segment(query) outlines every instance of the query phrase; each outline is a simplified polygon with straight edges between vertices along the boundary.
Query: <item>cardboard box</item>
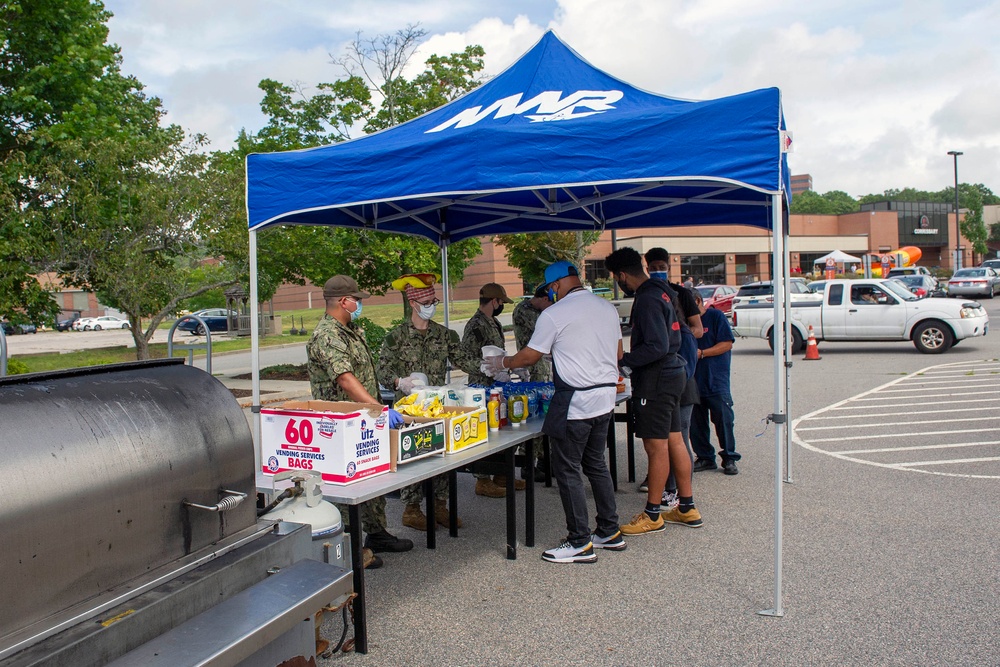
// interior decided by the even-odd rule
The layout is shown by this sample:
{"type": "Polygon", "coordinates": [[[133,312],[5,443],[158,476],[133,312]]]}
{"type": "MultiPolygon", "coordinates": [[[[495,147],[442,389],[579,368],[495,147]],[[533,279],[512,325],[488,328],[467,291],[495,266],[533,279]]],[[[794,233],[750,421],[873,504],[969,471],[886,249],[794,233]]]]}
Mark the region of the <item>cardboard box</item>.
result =
{"type": "Polygon", "coordinates": [[[445,422],[440,419],[418,422],[412,417],[404,417],[408,423],[400,429],[390,429],[390,461],[391,469],[394,473],[398,465],[434,455],[443,455],[445,448],[445,422]]]}
{"type": "Polygon", "coordinates": [[[308,401],[288,401],[276,407],[261,409],[261,467],[264,474],[271,475],[288,470],[312,470],[320,472],[325,483],[344,485],[391,471],[388,420],[388,408],[383,405],[312,400],[308,401]]]}
{"type": "MultiPolygon", "coordinates": [[[[485,407],[475,408],[444,406],[442,414],[433,419],[442,419],[445,423],[446,445],[446,454],[453,454],[466,448],[488,442],[488,434],[487,413],[485,407]]],[[[429,418],[414,417],[414,421],[426,423],[434,420],[429,418]]]]}

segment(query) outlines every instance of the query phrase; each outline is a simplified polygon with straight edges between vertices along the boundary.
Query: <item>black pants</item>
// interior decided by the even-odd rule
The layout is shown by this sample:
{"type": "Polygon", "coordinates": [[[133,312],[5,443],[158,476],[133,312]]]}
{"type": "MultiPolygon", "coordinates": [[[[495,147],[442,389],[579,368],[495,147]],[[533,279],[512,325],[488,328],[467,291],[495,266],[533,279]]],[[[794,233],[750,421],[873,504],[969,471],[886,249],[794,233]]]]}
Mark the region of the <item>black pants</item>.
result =
{"type": "Polygon", "coordinates": [[[595,499],[597,516],[597,532],[603,536],[610,536],[619,529],[613,483],[605,459],[605,452],[611,413],[597,417],[580,420],[568,420],[564,431],[557,436],[550,435],[550,446],[553,475],[556,479],[567,522],[568,540],[575,546],[581,546],[590,541],[591,537],[586,494],[582,483],[581,473],[589,479],[595,499]]]}

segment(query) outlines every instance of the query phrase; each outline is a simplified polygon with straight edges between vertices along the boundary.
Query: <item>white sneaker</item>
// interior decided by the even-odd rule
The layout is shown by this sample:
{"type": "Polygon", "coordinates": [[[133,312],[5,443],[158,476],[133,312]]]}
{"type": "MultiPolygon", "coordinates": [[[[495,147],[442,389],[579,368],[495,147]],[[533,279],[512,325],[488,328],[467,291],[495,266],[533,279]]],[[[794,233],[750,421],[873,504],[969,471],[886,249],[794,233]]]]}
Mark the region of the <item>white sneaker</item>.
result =
{"type": "Polygon", "coordinates": [[[675,508],[679,505],[679,500],[676,492],[672,492],[664,491],[661,501],[660,510],[662,512],[667,512],[675,508]]]}
{"type": "Polygon", "coordinates": [[[580,547],[574,547],[570,542],[565,541],[556,548],[546,551],[542,555],[542,559],[554,563],[592,563],[597,561],[597,556],[594,551],[591,541],[580,547]]]}
{"type": "Polygon", "coordinates": [[[603,537],[595,533],[592,534],[591,540],[594,549],[604,549],[608,550],[621,551],[626,549],[627,545],[620,530],[608,537],[603,537]]]}

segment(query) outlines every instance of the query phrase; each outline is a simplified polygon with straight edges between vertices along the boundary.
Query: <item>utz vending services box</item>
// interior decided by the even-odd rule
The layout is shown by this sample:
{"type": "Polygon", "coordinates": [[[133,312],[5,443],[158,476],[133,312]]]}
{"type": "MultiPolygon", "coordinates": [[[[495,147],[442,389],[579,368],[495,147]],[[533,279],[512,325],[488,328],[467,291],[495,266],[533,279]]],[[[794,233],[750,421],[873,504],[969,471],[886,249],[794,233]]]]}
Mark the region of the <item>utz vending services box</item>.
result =
{"type": "Polygon", "coordinates": [[[383,405],[312,400],[308,401],[288,401],[275,408],[261,408],[262,472],[268,476],[287,470],[313,470],[320,473],[324,482],[344,485],[390,471],[390,440],[388,422],[388,408],[383,405]]]}
{"type": "MultiPolygon", "coordinates": [[[[442,413],[433,419],[443,420],[445,424],[445,450],[447,454],[455,453],[469,447],[487,442],[488,437],[487,413],[485,407],[471,408],[467,407],[445,406],[442,413]]],[[[434,421],[430,418],[414,417],[414,421],[419,423],[434,421]]]]}
{"type": "Polygon", "coordinates": [[[443,454],[445,449],[445,422],[440,419],[427,420],[419,423],[412,417],[403,417],[407,422],[404,426],[398,429],[390,429],[391,469],[394,473],[398,465],[430,456],[443,454]]]}

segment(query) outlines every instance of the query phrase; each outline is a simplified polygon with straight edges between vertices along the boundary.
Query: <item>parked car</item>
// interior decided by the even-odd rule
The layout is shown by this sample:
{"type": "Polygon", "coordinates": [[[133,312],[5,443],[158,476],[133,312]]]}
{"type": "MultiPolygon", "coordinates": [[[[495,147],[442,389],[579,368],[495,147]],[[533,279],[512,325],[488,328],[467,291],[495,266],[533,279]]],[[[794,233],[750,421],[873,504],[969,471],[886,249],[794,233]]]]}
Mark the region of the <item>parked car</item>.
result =
{"type": "Polygon", "coordinates": [[[92,317],[87,317],[78,319],[71,325],[72,330],[77,331],[84,331],[89,329],[85,328],[96,318],[92,317]]]}
{"type": "Polygon", "coordinates": [[[904,267],[894,267],[890,269],[886,277],[891,278],[907,275],[922,275],[931,276],[930,270],[925,267],[919,266],[906,266],[904,267]]]}
{"type": "Polygon", "coordinates": [[[894,280],[902,284],[913,293],[919,297],[945,297],[948,295],[941,286],[937,279],[931,276],[921,275],[905,275],[892,278],[894,280]]]}
{"type": "Polygon", "coordinates": [[[948,296],[982,296],[992,299],[1000,289],[1000,274],[990,268],[971,268],[957,270],[948,282],[948,296]]]}
{"type": "Polygon", "coordinates": [[[54,327],[57,331],[64,331],[72,329],[74,323],[81,318],[80,312],[74,312],[68,316],[62,317],[56,320],[54,327]]]}
{"type": "MultiPolygon", "coordinates": [[[[230,312],[234,317],[238,314],[223,308],[211,308],[198,311],[192,314],[198,316],[205,320],[208,325],[208,329],[213,332],[223,332],[228,331],[228,319],[230,312]]],[[[188,331],[195,335],[205,335],[205,329],[199,321],[189,317],[181,321],[177,328],[181,330],[188,331]]]]}
{"type": "Polygon", "coordinates": [[[705,308],[715,308],[727,315],[731,315],[733,300],[737,292],[737,288],[727,285],[700,285],[694,288],[701,294],[705,308]]]}
{"type": "MultiPolygon", "coordinates": [[[[733,307],[740,305],[751,305],[761,303],[773,303],[773,285],[771,280],[748,283],[740,287],[733,300],[733,307]]],[[[815,302],[822,300],[822,294],[816,294],[808,289],[806,281],[801,278],[791,278],[789,285],[789,302],[815,302]]]]}
{"type": "Polygon", "coordinates": [[[1000,271],[1000,259],[991,259],[983,261],[980,265],[980,268],[990,268],[996,271],[1000,271]]]}
{"type": "Polygon", "coordinates": [[[818,294],[822,294],[824,291],[828,282],[827,280],[818,280],[807,283],[807,289],[811,292],[818,294]]]}
{"type": "Polygon", "coordinates": [[[32,334],[37,333],[37,327],[33,324],[13,324],[7,321],[2,321],[0,324],[2,326],[4,334],[9,335],[26,334],[30,333],[32,334]]]}
{"type": "MultiPolygon", "coordinates": [[[[989,317],[979,302],[967,301],[959,303],[941,298],[918,298],[896,280],[838,280],[828,283],[822,302],[800,302],[791,304],[791,346],[793,354],[800,352],[808,335],[810,325],[817,341],[911,341],[919,352],[927,354],[943,353],[959,341],[987,334],[989,317]]],[[[740,336],[766,338],[773,347],[774,309],[766,303],[734,307],[734,329],[740,336]]]]}
{"type": "Polygon", "coordinates": [[[92,321],[86,324],[84,330],[90,330],[99,331],[105,329],[129,329],[130,327],[128,320],[124,320],[120,318],[112,316],[102,316],[95,318],[91,318],[92,321]]]}

